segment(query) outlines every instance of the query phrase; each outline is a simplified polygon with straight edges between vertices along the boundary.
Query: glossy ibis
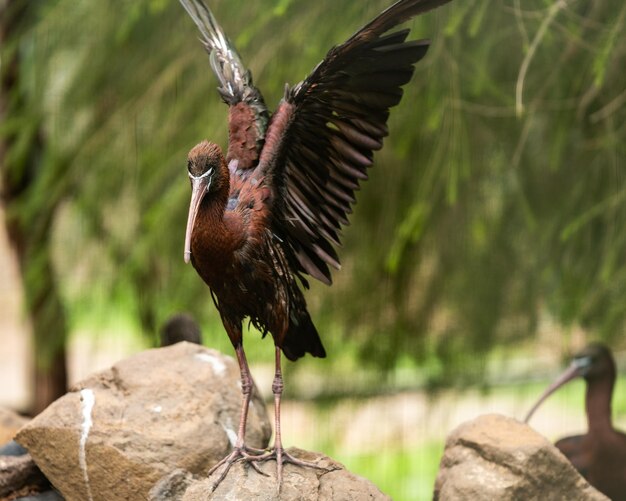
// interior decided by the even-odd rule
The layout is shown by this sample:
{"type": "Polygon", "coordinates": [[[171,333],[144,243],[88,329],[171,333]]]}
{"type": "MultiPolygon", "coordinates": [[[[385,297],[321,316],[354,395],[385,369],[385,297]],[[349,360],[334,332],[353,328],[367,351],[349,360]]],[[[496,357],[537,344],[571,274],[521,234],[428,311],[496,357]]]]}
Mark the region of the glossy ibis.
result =
{"type": "Polygon", "coordinates": [[[397,25],[450,0],[399,0],[340,45],[333,47],[307,78],[293,87],[286,87],[284,97],[271,116],[258,89],[253,84],[251,74],[209,10],[201,0],[179,0],[201,32],[201,38],[219,82],[218,92],[228,107],[229,142],[225,156],[218,145],[204,140],[189,151],[187,166],[192,192],[185,239],[184,260],[191,263],[208,286],[241,366],[243,400],[238,435],[232,453],[214,467],[211,473],[224,466],[217,483],[222,480],[233,462],[242,459],[251,463],[276,458],[278,486],[282,477],[282,464],[286,462],[313,467],[285,453],[281,442],[280,405],[282,391],[281,350],[290,361],[308,354],[325,358],[326,352],[309,314],[301,288],[308,288],[307,275],[330,285],[330,268],[340,269],[335,247],[339,242],[341,227],[346,224],[360,181],[367,179],[367,168],[372,165],[373,151],[381,149],[390,108],[400,103],[403,85],[411,79],[415,63],[425,55],[430,41],[407,41],[409,28],[387,33],[397,25]],[[275,346],[275,375],[272,387],[275,403],[275,440],[273,450],[266,452],[248,449],[243,441],[252,384],[242,342],[242,322],[246,317],[264,335],[271,332],[275,346]]]}
{"type": "Polygon", "coordinates": [[[570,461],[579,472],[597,489],[615,501],[626,500],[626,435],[613,428],[611,418],[611,407],[612,393],[616,378],[616,366],[610,350],[605,345],[593,343],[588,346],[576,355],[570,365],[547,389],[528,414],[525,420],[527,422],[542,402],[559,388],[575,378],[582,377],[586,382],[586,398],[585,402],[588,426],[587,434],[568,437],[558,440],[555,445],[570,461]]]}
{"type": "Polygon", "coordinates": [[[184,313],[180,313],[172,316],[162,325],[160,332],[160,346],[168,346],[183,341],[199,344],[201,344],[201,333],[199,325],[191,315],[184,313]]]}

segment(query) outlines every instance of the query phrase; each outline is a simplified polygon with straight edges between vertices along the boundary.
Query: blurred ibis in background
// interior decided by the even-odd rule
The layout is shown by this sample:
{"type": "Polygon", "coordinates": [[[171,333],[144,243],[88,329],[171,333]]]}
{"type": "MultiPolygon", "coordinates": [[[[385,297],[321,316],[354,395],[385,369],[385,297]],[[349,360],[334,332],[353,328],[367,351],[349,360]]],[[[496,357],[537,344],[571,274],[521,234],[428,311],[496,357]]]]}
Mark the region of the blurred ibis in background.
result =
{"type": "Polygon", "coordinates": [[[201,344],[201,331],[199,325],[191,315],[186,313],[180,313],[172,316],[162,325],[160,332],[160,347],[172,345],[182,341],[186,341],[192,343],[201,344]]]}
{"type": "Polygon", "coordinates": [[[585,403],[588,426],[587,434],[562,438],[554,444],[570,461],[581,474],[596,488],[614,501],[626,500],[626,435],[613,428],[611,417],[611,406],[612,394],[616,378],[616,366],[610,349],[601,344],[591,344],[574,356],[571,364],[547,389],[524,419],[526,423],[544,400],[559,388],[576,378],[583,377],[586,382],[586,394],[585,403]]]}
{"type": "Polygon", "coordinates": [[[280,404],[282,391],[281,352],[292,362],[308,353],[317,358],[327,355],[309,314],[301,288],[308,288],[308,276],[331,285],[331,268],[341,267],[334,247],[340,244],[340,232],[355,201],[355,193],[373,161],[373,151],[381,149],[390,108],[401,102],[402,86],[411,80],[415,64],[428,52],[429,40],[407,41],[409,28],[386,33],[400,23],[443,4],[449,0],[399,0],[339,46],[334,46],[306,79],[287,89],[275,112],[271,115],[238,53],[202,0],[180,0],[200,31],[212,68],[218,79],[221,98],[228,106],[229,143],[225,156],[218,145],[204,140],[188,152],[187,168],[192,190],[185,240],[184,260],[191,263],[208,286],[240,364],[243,396],[241,418],[233,451],[212,469],[210,474],[223,467],[217,486],[237,459],[253,463],[275,458],[277,465],[277,480],[280,487],[283,462],[315,467],[286,454],[281,443],[280,404]],[[272,387],[275,405],[275,428],[274,447],[268,451],[253,450],[245,446],[245,429],[252,384],[242,342],[242,322],[246,318],[264,335],[271,332],[275,347],[275,375],[272,387]]]}

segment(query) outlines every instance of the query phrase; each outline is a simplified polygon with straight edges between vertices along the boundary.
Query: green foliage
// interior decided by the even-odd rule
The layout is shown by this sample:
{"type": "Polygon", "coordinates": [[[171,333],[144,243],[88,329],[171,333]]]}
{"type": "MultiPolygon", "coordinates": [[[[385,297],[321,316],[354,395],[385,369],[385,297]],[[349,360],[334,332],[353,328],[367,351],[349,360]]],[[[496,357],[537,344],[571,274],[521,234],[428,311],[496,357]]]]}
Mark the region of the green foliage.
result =
{"type": "MultiPolygon", "coordinates": [[[[479,353],[532,335],[538,326],[537,313],[546,304],[551,315],[564,325],[581,325],[592,334],[616,342],[624,329],[623,284],[624,176],[624,106],[610,106],[623,93],[624,69],[623,23],[613,15],[623,7],[609,2],[570,6],[556,13],[538,44],[524,81],[522,94],[525,112],[519,119],[515,115],[515,83],[527,51],[527,39],[534,40],[552,5],[525,3],[521,13],[513,6],[498,4],[483,15],[475,2],[451,6],[443,38],[435,36],[427,78],[432,85],[425,95],[414,83],[407,87],[405,100],[394,116],[402,123],[400,134],[392,128],[390,143],[399,135],[413,134],[407,144],[405,164],[420,165],[414,176],[398,177],[409,195],[396,205],[404,208],[402,217],[388,220],[390,231],[382,236],[380,225],[361,237],[357,253],[362,253],[368,241],[389,242],[385,275],[375,266],[377,249],[371,249],[355,280],[362,282],[370,274],[372,286],[358,289],[377,292],[368,302],[368,327],[362,334],[366,355],[376,361],[409,352],[418,359],[425,357],[433,343],[436,356],[449,363],[444,377],[450,380],[480,373],[480,359],[468,358],[468,353],[479,353]],[[427,126],[417,134],[405,112],[415,121],[415,110],[420,110],[427,126]],[[598,63],[607,76],[598,82],[598,63]],[[475,36],[479,16],[481,36],[475,36]]],[[[350,320],[356,324],[362,316],[356,307],[350,320]]],[[[385,190],[386,196],[401,197],[403,192],[385,190]]],[[[363,196],[377,179],[374,174],[363,196]]],[[[418,67],[417,81],[425,68],[418,67]]],[[[356,211],[357,226],[362,212],[356,211]]]]}
{"type": "Polygon", "coordinates": [[[2,168],[0,172],[1,195],[5,211],[5,227],[15,251],[23,280],[24,302],[37,348],[33,358],[34,372],[32,376],[37,385],[45,375],[53,375],[54,381],[37,393],[35,407],[48,397],[44,404],[57,397],[55,385],[65,388],[65,367],[62,362],[59,368],[54,367],[59,360],[64,361],[64,350],[67,328],[64,306],[60,298],[52,262],[50,243],[52,223],[55,211],[63,196],[64,181],[56,177],[63,162],[47,149],[43,130],[44,114],[42,107],[41,87],[36,80],[37,74],[33,56],[33,45],[29,36],[31,27],[36,19],[35,12],[42,3],[33,1],[30,5],[17,1],[7,1],[0,4],[0,161],[2,168]]]}
{"type": "Polygon", "coordinates": [[[444,443],[439,441],[431,441],[410,450],[404,449],[386,451],[382,453],[350,454],[337,450],[333,456],[351,471],[371,481],[393,500],[399,501],[420,500],[424,501],[432,499],[434,482],[439,468],[439,461],[444,449],[444,443]]]}
{"type": "MultiPolygon", "coordinates": [[[[616,0],[559,4],[542,0],[482,2],[477,0],[453,3],[410,23],[413,38],[429,37],[433,44],[390,119],[390,134],[361,193],[340,253],[344,266],[331,289],[316,285],[308,296],[318,327],[337,334],[324,340],[336,354],[347,340],[361,347],[362,359],[390,368],[400,355],[455,369],[436,371],[440,380],[452,381],[468,370],[480,378],[479,358],[469,356],[534,335],[539,311],[546,311],[562,325],[577,325],[614,342],[623,333],[626,295],[626,254],[624,161],[626,138],[624,5],[616,0]]],[[[34,215],[49,208],[41,193],[58,193],[65,202],[53,219],[58,247],[56,262],[66,301],[75,319],[86,305],[105,304],[134,316],[151,337],[161,320],[178,310],[190,310],[207,325],[220,325],[206,288],[181,256],[189,191],[184,170],[186,151],[204,137],[226,144],[226,109],[215,91],[216,84],[192,23],[177,3],[158,0],[82,2],[59,0],[40,6],[39,17],[25,40],[33,82],[31,92],[44,102],[44,128],[55,158],[66,159],[46,177],[46,189],[34,194],[27,209],[34,215]]],[[[335,45],[391,2],[345,2],[292,0],[249,2],[214,0],[210,6],[239,49],[271,107],[281,98],[285,82],[296,83],[335,45]]],[[[15,117],[1,127],[22,127],[26,117],[15,117]]],[[[14,156],[23,154],[16,143],[14,156]]]]}

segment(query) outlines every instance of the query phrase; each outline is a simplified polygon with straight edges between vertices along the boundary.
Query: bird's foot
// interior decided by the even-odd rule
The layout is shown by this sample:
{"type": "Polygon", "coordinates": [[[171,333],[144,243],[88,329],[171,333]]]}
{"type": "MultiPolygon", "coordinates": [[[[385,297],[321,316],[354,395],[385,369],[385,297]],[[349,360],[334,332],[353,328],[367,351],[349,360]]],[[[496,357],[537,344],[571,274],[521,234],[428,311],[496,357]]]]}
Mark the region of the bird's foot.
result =
{"type": "MultiPolygon", "coordinates": [[[[336,468],[322,466],[315,463],[301,460],[286,452],[283,447],[277,447],[272,450],[265,452],[264,454],[252,456],[249,460],[253,466],[255,462],[260,462],[274,459],[276,460],[277,466],[276,475],[278,488],[279,490],[282,483],[282,472],[283,464],[293,464],[300,467],[317,469],[327,472],[333,471],[336,468]]],[[[264,472],[263,474],[267,476],[264,472]]]]}
{"type": "Polygon", "coordinates": [[[239,461],[247,463],[254,468],[256,472],[264,476],[270,476],[259,468],[258,463],[276,459],[277,465],[276,475],[277,481],[277,487],[280,492],[282,481],[282,470],[284,464],[293,464],[300,467],[317,469],[326,472],[334,471],[337,468],[332,466],[329,467],[296,458],[281,447],[270,450],[250,448],[245,446],[234,448],[231,453],[210,469],[209,476],[216,472],[222,468],[220,475],[213,484],[212,489],[214,491],[227,475],[232,465],[239,461]]]}
{"type": "Polygon", "coordinates": [[[249,462],[254,469],[261,475],[268,476],[267,474],[261,471],[255,462],[257,458],[263,456],[268,452],[264,449],[257,449],[243,445],[240,447],[235,447],[232,452],[220,461],[209,470],[208,475],[210,476],[221,468],[223,468],[218,478],[213,484],[212,488],[213,492],[224,479],[233,464],[238,461],[242,461],[249,462]]]}

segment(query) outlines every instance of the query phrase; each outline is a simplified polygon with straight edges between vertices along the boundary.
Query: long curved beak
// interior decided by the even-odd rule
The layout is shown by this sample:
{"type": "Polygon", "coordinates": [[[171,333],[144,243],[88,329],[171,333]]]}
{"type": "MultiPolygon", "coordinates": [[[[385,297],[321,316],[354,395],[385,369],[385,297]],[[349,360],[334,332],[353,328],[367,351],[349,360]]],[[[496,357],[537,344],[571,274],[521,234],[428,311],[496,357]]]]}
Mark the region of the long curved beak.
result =
{"type": "Polygon", "coordinates": [[[575,359],[565,371],[559,376],[553,382],[543,393],[525,417],[524,422],[527,423],[540,405],[552,394],[558,389],[574,379],[584,376],[589,366],[585,359],[575,359]]]}
{"type": "Polygon", "coordinates": [[[191,237],[198,211],[200,205],[204,196],[208,191],[211,179],[210,177],[191,177],[192,193],[188,216],[185,239],[184,258],[185,263],[189,263],[191,258],[191,237]]]}

